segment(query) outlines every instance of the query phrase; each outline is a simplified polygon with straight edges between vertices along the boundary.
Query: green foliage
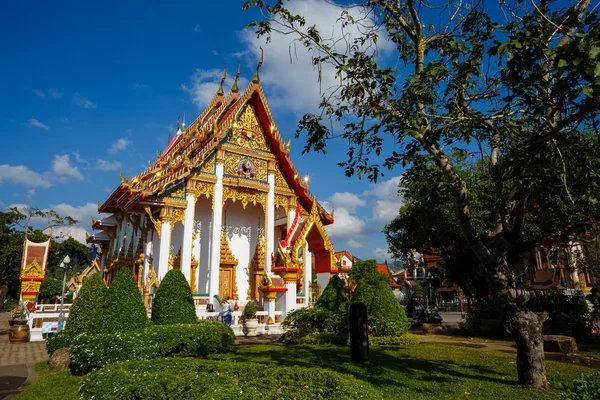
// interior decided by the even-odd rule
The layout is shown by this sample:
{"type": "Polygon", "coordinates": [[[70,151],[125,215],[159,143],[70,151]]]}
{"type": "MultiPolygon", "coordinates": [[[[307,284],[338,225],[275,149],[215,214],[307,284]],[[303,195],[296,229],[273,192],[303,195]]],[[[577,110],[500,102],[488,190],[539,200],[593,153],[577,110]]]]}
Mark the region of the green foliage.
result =
{"type": "Polygon", "coordinates": [[[43,301],[47,303],[53,303],[56,298],[62,294],[62,281],[51,277],[46,277],[42,282],[40,288],[38,300],[39,302],[43,301]]]}
{"type": "Polygon", "coordinates": [[[97,333],[111,333],[124,332],[145,327],[148,323],[145,307],[136,282],[132,273],[129,269],[123,267],[116,275],[105,295],[103,304],[102,311],[98,317],[97,328],[97,333]]]}
{"type": "Polygon", "coordinates": [[[419,284],[415,284],[414,286],[413,284],[411,298],[413,297],[416,299],[423,299],[424,297],[424,293],[423,286],[419,284]]]}
{"type": "Polygon", "coordinates": [[[400,336],[408,332],[409,322],[403,309],[394,295],[386,277],[378,273],[375,261],[371,260],[368,261],[355,263],[352,268],[353,269],[358,265],[359,275],[350,273],[353,280],[358,276],[356,288],[352,297],[352,302],[363,302],[367,307],[367,311],[369,322],[369,330],[371,335],[376,336],[400,336]]]}
{"type": "Polygon", "coordinates": [[[529,306],[532,310],[548,312],[549,318],[545,326],[544,334],[565,335],[574,337],[579,341],[585,340],[589,338],[591,334],[591,318],[587,304],[585,300],[577,297],[569,297],[561,293],[553,293],[548,295],[539,295],[530,302],[529,306]]]}
{"type": "Polygon", "coordinates": [[[346,343],[348,335],[348,318],[347,314],[337,314],[324,308],[311,307],[307,308],[301,308],[288,313],[281,326],[287,331],[281,340],[286,343],[314,343],[318,340],[321,344],[326,338],[333,340],[329,343],[346,343]]]}
{"type": "Polygon", "coordinates": [[[152,314],[151,319],[156,325],[179,324],[186,324],[195,323],[197,319],[194,302],[190,287],[185,277],[181,271],[177,269],[171,269],[164,277],[157,291],[154,299],[152,303],[152,314]]]}
{"type": "Polygon", "coordinates": [[[566,400],[597,400],[600,395],[600,371],[596,371],[589,374],[581,374],[580,379],[575,379],[571,385],[564,385],[567,393],[565,397],[566,400]]]}
{"type": "Polygon", "coordinates": [[[73,376],[67,371],[50,371],[48,361],[36,363],[35,368],[37,376],[33,382],[25,387],[27,389],[19,393],[17,397],[18,400],[79,400],[79,388],[83,378],[79,376],[73,376]]]}
{"type": "Polygon", "coordinates": [[[117,363],[93,373],[82,383],[81,390],[82,399],[98,400],[120,398],[153,399],[225,399],[296,399],[300,400],[317,398],[336,399],[383,399],[382,395],[372,385],[362,382],[351,376],[332,371],[291,366],[274,366],[245,362],[184,359],[162,359],[153,361],[117,363]]]}
{"type": "Polygon", "coordinates": [[[53,334],[47,339],[45,343],[47,352],[49,357],[57,350],[66,347],[70,347],[73,340],[73,336],[66,333],[63,330],[62,332],[53,334]]]}
{"type": "Polygon", "coordinates": [[[330,280],[328,284],[317,301],[314,307],[324,309],[340,315],[347,315],[349,304],[344,288],[344,282],[338,275],[334,275],[330,280]]]}
{"type": "Polygon", "coordinates": [[[72,372],[76,374],[86,373],[118,361],[139,360],[145,360],[176,355],[183,356],[204,356],[232,351],[235,340],[235,337],[230,327],[221,323],[208,321],[194,324],[152,325],[140,330],[120,333],[91,335],[87,334],[79,335],[73,342],[70,352],[72,372]]]}
{"type": "Polygon", "coordinates": [[[253,301],[249,301],[245,306],[243,311],[243,315],[247,318],[250,319],[255,317],[257,310],[256,304],[253,301]]]}
{"type": "Polygon", "coordinates": [[[82,333],[96,333],[97,328],[96,323],[103,311],[104,302],[107,291],[107,288],[102,278],[99,274],[94,274],[83,280],[82,285],[77,296],[73,302],[65,328],[64,333],[72,337],[82,333]]]}
{"type": "Polygon", "coordinates": [[[378,337],[374,336],[369,338],[370,345],[379,345],[386,346],[390,345],[399,346],[412,346],[420,344],[424,338],[420,335],[408,333],[401,336],[380,336],[378,337]]]}
{"type": "Polygon", "coordinates": [[[18,302],[19,301],[13,298],[7,298],[4,302],[4,303],[3,307],[0,307],[0,310],[8,312],[17,306],[18,302]]]}

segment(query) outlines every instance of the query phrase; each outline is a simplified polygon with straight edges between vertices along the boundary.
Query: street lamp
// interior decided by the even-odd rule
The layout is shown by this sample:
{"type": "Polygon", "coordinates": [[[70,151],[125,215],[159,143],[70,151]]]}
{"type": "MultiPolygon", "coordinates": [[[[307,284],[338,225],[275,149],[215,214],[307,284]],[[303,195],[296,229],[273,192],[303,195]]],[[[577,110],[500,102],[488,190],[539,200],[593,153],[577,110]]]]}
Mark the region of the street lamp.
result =
{"type": "Polygon", "coordinates": [[[59,266],[59,268],[64,269],[64,274],[63,279],[61,299],[61,303],[57,326],[57,333],[61,332],[64,327],[64,301],[66,282],[66,278],[68,267],[69,262],[70,264],[70,258],[67,254],[59,266]]]}

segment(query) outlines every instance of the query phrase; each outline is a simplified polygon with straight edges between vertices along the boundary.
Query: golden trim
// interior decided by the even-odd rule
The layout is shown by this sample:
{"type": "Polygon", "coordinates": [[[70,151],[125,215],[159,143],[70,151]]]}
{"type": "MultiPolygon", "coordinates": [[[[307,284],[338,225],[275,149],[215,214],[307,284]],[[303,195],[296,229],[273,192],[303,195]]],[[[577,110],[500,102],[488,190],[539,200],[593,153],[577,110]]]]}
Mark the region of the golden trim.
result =
{"type": "Polygon", "coordinates": [[[228,142],[235,144],[241,147],[259,150],[268,151],[269,149],[264,134],[252,107],[248,104],[242,113],[239,117],[239,122],[234,122],[232,131],[230,135],[227,139],[228,142]]]}
{"type": "Polygon", "coordinates": [[[202,182],[197,182],[193,193],[194,197],[194,202],[196,202],[201,195],[205,195],[207,199],[214,196],[215,185],[213,184],[202,182]]]}
{"type": "Polygon", "coordinates": [[[239,300],[237,285],[237,276],[236,272],[238,261],[234,256],[230,249],[226,233],[224,231],[221,236],[220,257],[220,261],[219,270],[231,270],[231,274],[232,286],[230,290],[231,294],[228,294],[235,300],[239,300]]]}
{"type": "Polygon", "coordinates": [[[226,202],[229,198],[232,202],[241,201],[244,210],[248,204],[251,203],[255,205],[258,204],[262,205],[265,210],[267,206],[267,193],[262,192],[258,192],[254,190],[230,186],[223,186],[223,192],[222,207],[224,207],[226,202]]]}
{"type": "Polygon", "coordinates": [[[161,224],[159,220],[154,219],[154,218],[152,214],[150,206],[145,206],[144,209],[148,215],[150,220],[154,227],[154,229],[157,233],[159,240],[160,238],[161,232],[161,224]]]}

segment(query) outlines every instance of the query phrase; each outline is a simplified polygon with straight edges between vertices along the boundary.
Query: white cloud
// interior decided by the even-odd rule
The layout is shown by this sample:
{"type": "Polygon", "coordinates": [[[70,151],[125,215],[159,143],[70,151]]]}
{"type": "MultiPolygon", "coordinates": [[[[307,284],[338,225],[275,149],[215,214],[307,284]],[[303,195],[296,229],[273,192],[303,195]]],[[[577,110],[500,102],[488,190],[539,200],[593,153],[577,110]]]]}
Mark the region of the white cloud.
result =
{"type": "Polygon", "coordinates": [[[0,165],[0,183],[7,182],[35,187],[42,187],[47,188],[51,186],[51,183],[40,174],[27,168],[26,166],[21,165],[17,166],[5,165],[0,165]]]}
{"type": "Polygon", "coordinates": [[[352,212],[355,211],[356,207],[362,207],[367,205],[366,201],[360,198],[355,194],[347,192],[337,192],[328,198],[334,207],[343,207],[352,212]]]}
{"type": "Polygon", "coordinates": [[[71,166],[70,161],[70,156],[67,154],[63,155],[56,155],[52,163],[52,172],[54,175],[54,179],[61,183],[66,183],[71,180],[83,180],[83,176],[79,171],[77,167],[71,166]]]}
{"type": "Polygon", "coordinates": [[[80,153],[78,152],[73,152],[73,154],[75,157],[76,162],[84,164],[89,164],[89,162],[81,157],[80,153]]]}
{"type": "Polygon", "coordinates": [[[45,92],[39,89],[33,89],[32,92],[42,99],[58,99],[60,98],[64,95],[56,89],[55,88],[51,88],[46,92],[45,92]]]}
{"type": "Polygon", "coordinates": [[[363,246],[363,244],[357,240],[351,239],[352,240],[348,240],[347,245],[350,248],[362,248],[363,246]]]}
{"type": "Polygon", "coordinates": [[[98,105],[94,102],[82,96],[78,93],[73,94],[73,102],[78,105],[84,108],[91,109],[96,109],[98,105]]]}
{"type": "Polygon", "coordinates": [[[376,259],[378,262],[382,262],[386,260],[390,261],[393,260],[393,256],[389,251],[387,247],[385,248],[378,247],[373,250],[372,254],[376,259]]]}
{"type": "MultiPolygon", "coordinates": [[[[69,226],[61,226],[53,227],[53,236],[61,236],[66,237],[70,236],[82,243],[86,245],[86,232],[91,231],[91,222],[92,218],[97,220],[103,218],[103,214],[98,214],[97,209],[97,205],[92,203],[88,203],[82,206],[74,206],[64,203],[56,205],[51,204],[48,208],[41,210],[46,212],[50,210],[56,211],[60,216],[64,217],[68,216],[78,221],[75,225],[69,226]]],[[[48,221],[42,218],[36,217],[31,219],[30,224],[37,228],[44,227],[48,221]]],[[[30,208],[25,204],[12,204],[7,207],[15,207],[20,210],[30,208]]]]}
{"type": "Polygon", "coordinates": [[[196,33],[200,32],[200,28],[199,24],[196,24],[193,29],[196,33]]]}
{"type": "Polygon", "coordinates": [[[121,163],[117,161],[112,162],[101,159],[98,159],[97,163],[97,167],[99,170],[108,171],[118,171],[121,167],[121,163]]]}
{"type": "MultiPolygon", "coordinates": [[[[261,81],[268,87],[272,106],[286,109],[300,115],[308,111],[315,111],[321,100],[322,92],[326,93],[339,83],[339,78],[335,78],[335,70],[332,66],[325,64],[319,69],[311,64],[313,55],[299,43],[293,42],[293,35],[281,35],[274,33],[270,43],[265,43],[264,37],[258,39],[253,31],[246,29],[240,33],[242,43],[246,44],[256,61],[260,54],[260,46],[264,47],[264,64],[261,70],[261,81]]],[[[346,51],[346,46],[359,35],[357,26],[350,24],[342,30],[338,20],[341,15],[341,8],[325,0],[293,0],[285,6],[294,13],[304,16],[306,20],[304,31],[315,24],[324,38],[346,39],[337,41],[335,46],[336,50],[342,53],[346,51]]],[[[377,41],[380,51],[386,52],[394,48],[393,43],[383,36],[377,41]]],[[[358,6],[348,11],[355,21],[365,19],[358,6]]],[[[364,47],[363,51],[373,51],[364,47]]]]}
{"type": "MultiPolygon", "coordinates": [[[[198,109],[203,110],[213,98],[217,92],[223,75],[223,70],[213,69],[207,70],[197,69],[190,78],[190,82],[188,85],[184,84],[181,85],[181,89],[189,93],[192,99],[193,103],[197,105],[198,109]]],[[[235,71],[228,70],[227,78],[224,84],[224,89],[226,93],[231,87],[233,83],[237,69],[233,70],[235,71]]],[[[246,78],[240,77],[238,81],[238,87],[240,91],[244,91],[249,81],[246,78]]]]}
{"type": "Polygon", "coordinates": [[[28,202],[32,202],[33,198],[33,197],[35,194],[35,189],[29,189],[24,197],[28,202]]]}
{"type": "MultiPolygon", "coordinates": [[[[356,237],[362,235],[366,225],[365,221],[351,214],[347,208],[339,207],[335,208],[334,223],[325,227],[328,234],[331,238],[347,238],[356,237]]],[[[327,202],[320,202],[324,207],[329,208],[330,204],[327,202]]]]}
{"type": "Polygon", "coordinates": [[[381,199],[398,199],[399,184],[402,177],[400,176],[396,176],[384,181],[372,184],[371,185],[371,190],[366,191],[362,194],[374,196],[381,199]]]}
{"type": "Polygon", "coordinates": [[[25,124],[28,126],[42,129],[46,130],[50,130],[50,128],[46,125],[40,122],[39,120],[35,119],[29,119],[27,123],[25,124]]]}
{"type": "Polygon", "coordinates": [[[397,201],[396,202],[387,200],[377,200],[376,205],[372,210],[372,219],[378,222],[388,223],[398,216],[399,210],[401,203],[397,201]]]}
{"type": "Polygon", "coordinates": [[[114,153],[124,150],[132,143],[127,139],[123,138],[119,138],[115,143],[113,143],[109,150],[109,152],[114,153]]]}

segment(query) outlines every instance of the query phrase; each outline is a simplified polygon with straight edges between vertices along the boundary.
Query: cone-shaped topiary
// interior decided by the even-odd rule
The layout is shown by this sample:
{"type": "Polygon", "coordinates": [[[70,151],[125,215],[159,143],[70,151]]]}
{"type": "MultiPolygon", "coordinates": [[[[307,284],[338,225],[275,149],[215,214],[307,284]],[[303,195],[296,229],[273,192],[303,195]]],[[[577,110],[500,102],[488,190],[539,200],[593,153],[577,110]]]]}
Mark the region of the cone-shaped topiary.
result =
{"type": "Polygon", "coordinates": [[[136,282],[132,273],[128,268],[122,268],[116,275],[106,293],[103,305],[103,309],[98,318],[98,333],[108,333],[125,332],[144,327],[148,324],[146,312],[141,295],[136,282]]]}
{"type": "Polygon", "coordinates": [[[361,275],[355,274],[360,278],[356,280],[357,285],[352,298],[352,302],[363,302],[367,307],[370,333],[374,336],[400,336],[408,331],[409,325],[408,319],[402,307],[396,298],[386,277],[378,273],[376,264],[374,260],[371,260],[353,265],[352,270],[358,264],[357,271],[361,270],[361,275]]]}
{"type": "Polygon", "coordinates": [[[104,298],[106,294],[107,288],[102,278],[98,273],[84,279],[80,290],[73,303],[64,331],[65,334],[73,337],[81,333],[94,333],[96,329],[95,323],[97,322],[99,316],[103,309],[104,298]]]}
{"type": "Polygon", "coordinates": [[[317,301],[314,307],[325,309],[339,314],[348,312],[349,303],[344,290],[344,282],[338,275],[334,275],[330,280],[328,284],[317,301]]]}
{"type": "Polygon", "coordinates": [[[164,277],[157,291],[152,304],[152,321],[156,324],[160,325],[175,324],[188,324],[197,322],[197,318],[193,298],[190,287],[185,277],[180,270],[172,269],[164,277]]]}

